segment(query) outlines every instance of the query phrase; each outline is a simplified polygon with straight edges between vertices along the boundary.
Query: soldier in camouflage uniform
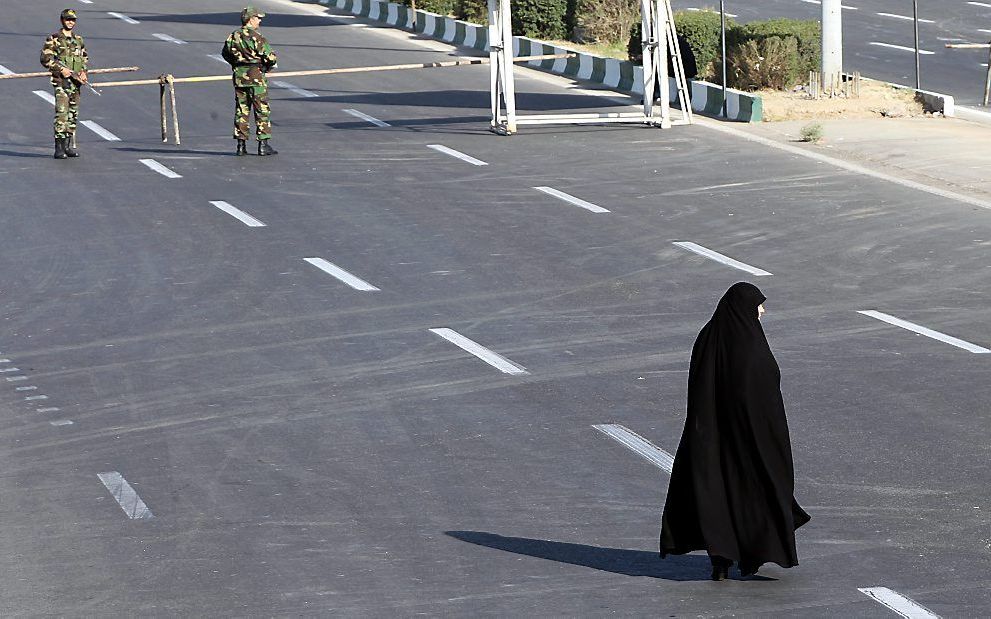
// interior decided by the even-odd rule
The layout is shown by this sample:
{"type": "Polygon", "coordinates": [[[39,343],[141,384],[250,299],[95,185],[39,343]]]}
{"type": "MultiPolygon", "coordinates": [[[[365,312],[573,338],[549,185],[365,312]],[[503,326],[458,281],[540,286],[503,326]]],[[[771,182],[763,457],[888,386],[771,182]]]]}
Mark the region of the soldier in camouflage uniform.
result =
{"type": "Polygon", "coordinates": [[[247,155],[246,141],[249,137],[249,118],[253,109],[258,143],[258,155],[274,155],[278,152],[270,146],[271,128],[266,73],[276,66],[277,58],[275,53],[258,29],[265,14],[250,6],[244,9],[241,14],[242,28],[233,32],[226,40],[223,50],[223,57],[232,66],[236,105],[235,116],[234,137],[237,141],[236,155],[247,155]]]}
{"type": "Polygon", "coordinates": [[[72,144],[77,122],[81,86],[88,83],[87,73],[88,57],[83,38],[72,33],[78,17],[73,9],[64,9],[60,15],[62,26],[61,30],[48,36],[41,52],[41,64],[52,73],[51,81],[54,87],[56,109],[54,119],[55,159],[80,156],[72,144]]]}

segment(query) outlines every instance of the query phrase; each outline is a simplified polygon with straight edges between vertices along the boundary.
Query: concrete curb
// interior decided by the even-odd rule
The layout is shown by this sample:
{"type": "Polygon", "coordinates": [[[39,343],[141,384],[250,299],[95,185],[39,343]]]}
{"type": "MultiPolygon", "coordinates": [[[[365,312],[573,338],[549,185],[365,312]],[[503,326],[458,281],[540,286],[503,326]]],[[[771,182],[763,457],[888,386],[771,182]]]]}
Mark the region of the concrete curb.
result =
{"type": "MultiPolygon", "coordinates": [[[[488,52],[488,27],[419,10],[415,11],[404,5],[378,0],[303,0],[330,6],[357,15],[414,31],[445,42],[471,47],[488,52]]],[[[573,53],[578,55],[573,58],[525,62],[529,67],[603,85],[619,90],[642,95],[642,68],[627,61],[597,56],[523,37],[514,37],[514,56],[573,53]]],[[[729,120],[744,122],[760,122],[763,118],[763,105],[759,95],[728,89],[726,100],[729,120]]],[[[691,81],[692,108],[697,113],[720,118],[723,100],[721,86],[702,81],[691,81]]],[[[672,103],[677,100],[677,91],[673,79],[669,79],[672,103]]]]}

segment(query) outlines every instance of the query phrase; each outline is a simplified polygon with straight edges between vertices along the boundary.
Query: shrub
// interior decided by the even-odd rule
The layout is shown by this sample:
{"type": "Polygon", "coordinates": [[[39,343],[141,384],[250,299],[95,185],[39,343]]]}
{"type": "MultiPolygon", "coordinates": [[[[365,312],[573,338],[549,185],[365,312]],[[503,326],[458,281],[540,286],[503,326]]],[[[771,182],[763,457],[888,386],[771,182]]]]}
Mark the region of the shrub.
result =
{"type": "Polygon", "coordinates": [[[470,22],[481,24],[488,24],[488,13],[487,0],[456,0],[456,9],[455,16],[459,19],[470,22]]]}
{"type": "Polygon", "coordinates": [[[639,0],[578,0],[577,4],[575,38],[580,42],[599,42],[614,43],[621,42],[630,30],[634,22],[640,22],[640,5],[639,0]]]}
{"type": "Polygon", "coordinates": [[[821,59],[821,27],[819,22],[814,20],[799,20],[779,18],[760,22],[752,22],[734,29],[734,38],[739,37],[743,40],[764,39],[773,37],[786,38],[791,37],[795,39],[797,44],[798,63],[797,70],[805,76],[811,71],[819,70],[821,59]]]}
{"type": "Polygon", "coordinates": [[[806,142],[817,143],[821,141],[823,137],[823,128],[821,124],[817,123],[813,123],[802,127],[800,134],[801,142],[806,142]]]}
{"type": "MultiPolygon", "coordinates": [[[[718,12],[704,10],[702,11],[678,11],[674,16],[676,28],[680,38],[686,40],[694,55],[700,80],[716,75],[720,53],[720,16],[718,12]]],[[[641,23],[636,23],[631,30],[628,52],[630,60],[638,64],[642,64],[641,23]]],[[[732,19],[727,18],[727,36],[729,41],[730,32],[738,26],[732,19]]]]}
{"type": "Polygon", "coordinates": [[[756,90],[764,88],[783,90],[792,84],[799,74],[795,69],[798,52],[798,45],[795,37],[767,37],[769,38],[748,40],[728,51],[727,55],[728,69],[728,80],[731,87],[742,90],[756,90]]]}
{"type": "Polygon", "coordinates": [[[514,4],[514,9],[512,13],[512,30],[515,35],[548,39],[565,39],[568,35],[566,24],[568,5],[567,0],[520,0],[514,4]]]}

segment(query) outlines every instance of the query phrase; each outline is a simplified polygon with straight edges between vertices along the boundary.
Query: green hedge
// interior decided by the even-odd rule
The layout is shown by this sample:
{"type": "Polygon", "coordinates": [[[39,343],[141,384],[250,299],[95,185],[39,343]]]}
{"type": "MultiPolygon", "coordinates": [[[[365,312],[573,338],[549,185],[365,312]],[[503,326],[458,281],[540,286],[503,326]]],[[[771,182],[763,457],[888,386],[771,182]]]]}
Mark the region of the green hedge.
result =
{"type": "MultiPolygon", "coordinates": [[[[736,65],[737,69],[731,73],[738,74],[742,63],[747,62],[747,58],[753,56],[754,50],[767,51],[777,57],[783,53],[787,54],[787,61],[777,61],[775,70],[772,74],[765,71],[744,71],[752,76],[756,73],[764,73],[772,83],[784,83],[784,89],[805,81],[810,71],[818,70],[821,62],[821,33],[819,21],[807,20],[808,21],[779,18],[766,21],[749,23],[735,28],[727,32],[728,60],[730,67],[736,65]],[[746,44],[753,41],[753,45],[746,44]]],[[[734,88],[751,89],[765,87],[776,87],[766,80],[759,85],[743,83],[733,83],[734,88]]]]}
{"type": "Polygon", "coordinates": [[[512,30],[515,35],[535,38],[550,39],[567,39],[569,34],[567,26],[568,0],[519,0],[514,3],[512,14],[512,30]]]}

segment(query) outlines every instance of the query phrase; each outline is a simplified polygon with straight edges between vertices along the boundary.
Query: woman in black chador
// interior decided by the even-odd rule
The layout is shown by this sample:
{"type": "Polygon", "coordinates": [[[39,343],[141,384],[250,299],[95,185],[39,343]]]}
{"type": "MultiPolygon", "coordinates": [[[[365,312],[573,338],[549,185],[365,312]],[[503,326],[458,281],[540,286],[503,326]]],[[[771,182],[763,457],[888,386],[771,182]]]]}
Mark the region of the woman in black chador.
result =
{"type": "Polygon", "coordinates": [[[798,565],[794,531],[811,519],[793,498],[794,474],[789,435],[780,388],[780,373],[759,321],[765,297],[755,285],[740,282],[730,287],[719,303],[711,319],[702,329],[693,348],[689,376],[687,419],[674,464],[663,515],[660,542],[660,556],[707,550],[713,565],[712,579],[724,580],[733,561],[738,561],[742,575],[754,574],[767,561],[787,568],[798,565]]]}

